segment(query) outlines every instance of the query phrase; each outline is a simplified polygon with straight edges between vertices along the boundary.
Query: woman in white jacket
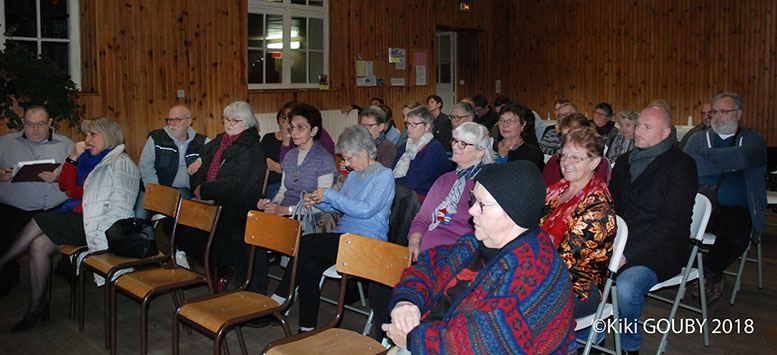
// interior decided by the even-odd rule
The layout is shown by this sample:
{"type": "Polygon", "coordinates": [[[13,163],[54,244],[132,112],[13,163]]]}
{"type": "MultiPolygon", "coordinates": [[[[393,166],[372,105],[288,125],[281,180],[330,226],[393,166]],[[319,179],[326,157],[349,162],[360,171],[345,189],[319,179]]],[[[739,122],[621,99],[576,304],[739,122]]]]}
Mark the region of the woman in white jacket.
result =
{"type": "Polygon", "coordinates": [[[46,289],[51,268],[51,258],[65,245],[88,245],[90,252],[108,249],[105,232],[116,220],[133,217],[135,200],[138,193],[140,177],[137,165],[124,153],[123,134],[117,123],[108,117],[83,120],[81,127],[86,136],[85,141],[79,142],[62,167],[59,177],[59,186],[70,198],[56,211],[36,215],[21,232],[7,253],[0,258],[0,268],[29,249],[32,300],[23,320],[11,330],[18,333],[32,327],[38,319],[48,320],[51,311],[45,299],[46,289]]]}

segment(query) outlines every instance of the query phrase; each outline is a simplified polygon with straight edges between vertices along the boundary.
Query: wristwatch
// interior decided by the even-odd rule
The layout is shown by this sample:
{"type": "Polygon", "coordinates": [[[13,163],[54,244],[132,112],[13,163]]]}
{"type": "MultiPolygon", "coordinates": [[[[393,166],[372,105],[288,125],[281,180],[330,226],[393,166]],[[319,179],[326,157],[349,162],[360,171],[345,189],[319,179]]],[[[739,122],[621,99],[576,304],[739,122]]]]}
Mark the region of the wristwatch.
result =
{"type": "Polygon", "coordinates": [[[71,164],[75,166],[79,165],[78,164],[78,162],[74,160],[72,160],[69,156],[66,158],[66,162],[71,164]]]}
{"type": "Polygon", "coordinates": [[[293,207],[291,206],[288,207],[288,212],[290,215],[293,214],[293,207]]]}

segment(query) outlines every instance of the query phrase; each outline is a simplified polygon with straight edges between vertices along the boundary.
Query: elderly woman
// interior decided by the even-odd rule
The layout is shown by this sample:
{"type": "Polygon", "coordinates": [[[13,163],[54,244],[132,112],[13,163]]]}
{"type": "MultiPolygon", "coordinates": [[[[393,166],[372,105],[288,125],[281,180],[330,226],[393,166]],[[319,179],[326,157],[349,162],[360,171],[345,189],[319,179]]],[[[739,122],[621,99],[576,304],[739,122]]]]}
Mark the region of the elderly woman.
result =
{"type": "Polygon", "coordinates": [[[453,134],[453,152],[452,159],[457,165],[456,170],[445,174],[438,178],[430,189],[418,213],[411,224],[408,237],[409,247],[413,254],[413,260],[417,261],[419,253],[440,245],[454,244],[461,236],[472,232],[472,226],[469,222],[470,216],[466,211],[469,207],[470,198],[468,191],[472,190],[475,184],[473,179],[484,165],[492,163],[494,159],[494,152],[490,149],[494,140],[489,136],[487,128],[482,125],[471,122],[466,122],[458,126],[453,134]]]}
{"type": "Polygon", "coordinates": [[[440,176],[449,171],[451,167],[444,149],[441,143],[435,139],[432,133],[433,117],[430,111],[422,106],[409,110],[406,121],[406,130],[408,134],[407,142],[398,148],[396,160],[393,165],[393,174],[397,183],[401,183],[413,189],[419,196],[421,203],[428,192],[431,186],[440,176]]]}
{"type": "Polygon", "coordinates": [[[462,101],[453,106],[451,113],[449,116],[452,126],[453,130],[463,123],[468,122],[473,122],[475,115],[473,107],[469,103],[462,101]]]}
{"type": "Polygon", "coordinates": [[[140,183],[139,170],[131,158],[124,153],[123,134],[118,124],[110,118],[85,119],[80,126],[86,136],[85,141],[78,142],[62,167],[59,177],[59,187],[70,197],[57,211],[37,214],[24,228],[7,252],[0,259],[0,269],[27,250],[30,254],[31,286],[31,303],[22,321],[13,328],[13,332],[25,331],[33,327],[38,319],[48,320],[50,316],[50,307],[45,296],[51,269],[51,258],[65,245],[88,245],[90,253],[109,248],[104,232],[118,220],[134,217],[134,206],[140,183]]]}
{"type": "Polygon", "coordinates": [[[391,167],[396,157],[396,147],[386,135],[388,124],[388,119],[387,115],[382,109],[377,106],[370,106],[359,113],[359,123],[363,126],[367,128],[374,140],[377,148],[377,153],[376,160],[385,167],[391,167]]]}
{"type": "Polygon", "coordinates": [[[592,122],[597,132],[600,136],[604,137],[605,141],[608,141],[618,134],[619,129],[615,127],[615,123],[609,119],[613,116],[613,110],[610,104],[602,102],[595,106],[594,115],[592,122]]]}
{"type": "Polygon", "coordinates": [[[290,134],[286,129],[289,123],[287,115],[290,110],[282,109],[275,115],[279,130],[273,133],[268,133],[263,136],[261,140],[261,144],[266,158],[267,167],[270,171],[268,178],[266,194],[265,197],[272,199],[277,193],[281,184],[281,175],[283,171],[280,164],[280,159],[281,145],[285,139],[290,139],[290,134]]]}
{"type": "Polygon", "coordinates": [[[417,263],[405,270],[394,290],[390,306],[392,323],[381,326],[396,345],[415,353],[441,353],[447,351],[488,354],[503,353],[568,353],[573,347],[574,329],[573,308],[569,273],[548,237],[538,225],[544,200],[544,186],[540,173],[529,161],[516,161],[503,164],[492,164],[484,167],[476,177],[469,212],[473,217],[475,233],[464,235],[454,244],[434,248],[420,255],[417,263]]]}
{"type": "MultiPolygon", "coordinates": [[[[318,208],[323,211],[344,213],[333,233],[308,234],[301,239],[299,250],[299,274],[300,331],[309,331],[316,327],[318,311],[320,290],[318,284],[323,272],[335,263],[340,235],[344,233],[352,233],[386,241],[388,231],[388,218],[394,195],[394,184],[391,170],[384,167],[376,161],[377,151],[372,135],[365,127],[359,125],[346,128],[339,138],[336,149],[342,156],[348,167],[352,170],[340,191],[326,188],[320,188],[305,196],[306,206],[318,208]]],[[[288,269],[272,297],[282,303],[288,296],[290,273],[288,269]]],[[[267,323],[271,321],[273,317],[267,317],[267,323]]]]}
{"type": "Polygon", "coordinates": [[[634,147],[634,134],[637,122],[638,114],[635,110],[624,110],[616,115],[618,122],[619,130],[618,134],[606,141],[606,145],[608,148],[606,155],[607,159],[611,162],[615,162],[619,156],[631,151],[634,147]]]}
{"type": "Polygon", "coordinates": [[[533,120],[534,116],[531,110],[521,104],[515,103],[508,103],[501,109],[498,125],[501,139],[494,143],[493,149],[497,154],[497,163],[504,163],[508,161],[521,160],[526,160],[534,163],[537,168],[542,172],[544,165],[544,158],[542,153],[537,146],[525,142],[522,136],[523,131],[527,124],[528,120],[533,120]]]}
{"type": "MultiPolygon", "coordinates": [[[[590,121],[586,117],[579,113],[572,113],[561,118],[557,123],[556,128],[560,133],[562,137],[572,130],[581,127],[591,127],[590,121]]],[[[542,172],[546,186],[553,185],[562,179],[562,174],[559,154],[554,154],[546,163],[544,170],[542,172]]],[[[601,159],[596,170],[599,177],[605,182],[609,182],[610,174],[610,166],[607,159],[601,159]]]]}
{"type": "Polygon", "coordinates": [[[562,136],[562,147],[559,154],[564,178],[555,184],[548,187],[541,225],[556,246],[560,256],[569,269],[574,292],[575,318],[584,316],[594,313],[601,299],[600,291],[604,288],[606,274],[616,232],[616,216],[613,203],[606,183],[594,173],[602,157],[605,142],[592,127],[580,127],[562,136]]]}
{"type": "MultiPolygon", "coordinates": [[[[260,143],[259,133],[256,128],[258,124],[252,108],[246,101],[236,101],[224,108],[222,120],[224,131],[204,147],[201,156],[204,162],[196,174],[192,176],[191,182],[195,197],[201,200],[211,201],[224,207],[212,247],[211,266],[234,266],[239,277],[241,268],[246,267],[246,245],[235,243],[239,236],[241,244],[245,227],[245,216],[261,197],[261,193],[266,167],[266,159],[260,143]]],[[[200,262],[204,261],[204,250],[209,233],[186,229],[186,238],[177,239],[180,249],[200,262]]],[[[217,286],[223,290],[228,282],[228,277],[217,286]]]]}
{"type": "Polygon", "coordinates": [[[408,117],[409,112],[417,107],[422,106],[422,104],[416,101],[410,101],[405,103],[402,110],[404,126],[405,128],[401,133],[399,139],[395,145],[398,147],[402,146],[407,140],[407,124],[406,124],[408,117]]]}

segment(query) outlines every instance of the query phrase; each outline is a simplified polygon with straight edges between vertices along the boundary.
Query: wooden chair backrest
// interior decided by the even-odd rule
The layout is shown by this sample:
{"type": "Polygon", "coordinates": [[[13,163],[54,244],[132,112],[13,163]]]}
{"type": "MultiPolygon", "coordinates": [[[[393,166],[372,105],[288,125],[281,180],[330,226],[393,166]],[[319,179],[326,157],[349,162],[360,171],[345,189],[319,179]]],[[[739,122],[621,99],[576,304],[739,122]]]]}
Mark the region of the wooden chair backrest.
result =
{"type": "Polygon", "coordinates": [[[211,232],[215,229],[221,209],[221,206],[208,204],[191,200],[181,199],[179,205],[176,221],[177,224],[183,225],[202,230],[207,232],[211,232]]]}
{"type": "Polygon", "coordinates": [[[300,222],[296,220],[254,210],[248,212],[244,239],[247,244],[265,248],[280,252],[294,258],[298,249],[298,244],[301,231],[300,222]]]}
{"type": "Polygon", "coordinates": [[[143,207],[148,210],[163,214],[170,217],[174,217],[178,206],[178,201],[180,197],[180,192],[178,189],[153,183],[149,183],[146,187],[145,196],[143,200],[143,207]]]}
{"type": "Polygon", "coordinates": [[[336,268],[338,272],[364,278],[393,287],[400,281],[403,272],[411,263],[411,252],[407,247],[354,234],[346,233],[340,237],[336,268]]]}
{"type": "Polygon", "coordinates": [[[267,188],[268,184],[268,180],[270,172],[270,169],[266,169],[265,175],[264,178],[263,185],[261,193],[261,196],[264,198],[266,195],[267,188]]]}

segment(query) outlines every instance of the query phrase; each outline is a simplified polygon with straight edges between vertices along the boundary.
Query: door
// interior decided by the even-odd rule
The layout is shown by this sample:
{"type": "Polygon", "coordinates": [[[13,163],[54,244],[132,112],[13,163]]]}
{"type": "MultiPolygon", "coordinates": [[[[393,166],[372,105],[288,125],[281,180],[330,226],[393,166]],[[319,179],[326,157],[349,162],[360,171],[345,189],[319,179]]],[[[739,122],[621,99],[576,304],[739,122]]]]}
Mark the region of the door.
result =
{"type": "Polygon", "coordinates": [[[451,109],[456,102],[456,81],[455,74],[456,32],[436,32],[435,58],[436,74],[436,94],[442,98],[443,102],[442,112],[450,115],[451,109]]]}

